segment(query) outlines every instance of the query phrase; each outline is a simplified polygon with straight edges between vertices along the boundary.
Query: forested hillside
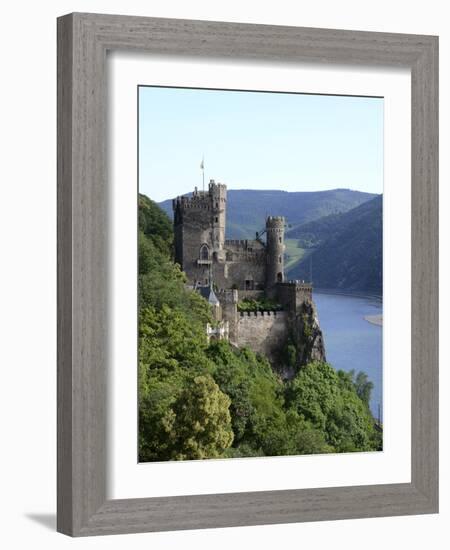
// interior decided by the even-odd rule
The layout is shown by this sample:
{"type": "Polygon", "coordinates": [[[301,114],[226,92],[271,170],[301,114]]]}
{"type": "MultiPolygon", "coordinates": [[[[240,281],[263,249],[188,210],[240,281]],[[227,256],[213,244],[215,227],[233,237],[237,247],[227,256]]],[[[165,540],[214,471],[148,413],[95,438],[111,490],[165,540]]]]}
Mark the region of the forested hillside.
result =
{"type": "MultiPolygon", "coordinates": [[[[374,197],[376,195],[345,189],[338,189],[315,192],[288,192],[276,190],[237,190],[229,189],[227,193],[227,219],[226,238],[232,239],[253,238],[256,231],[261,231],[264,227],[266,217],[270,214],[286,217],[287,223],[291,227],[329,215],[347,211],[374,197]]],[[[161,208],[172,218],[172,200],[167,200],[159,204],[161,208]]]]}
{"type": "Polygon", "coordinates": [[[372,292],[378,294],[382,294],[382,196],[380,195],[345,213],[331,215],[297,227],[287,232],[286,238],[297,242],[299,247],[307,252],[297,263],[289,266],[288,277],[309,280],[312,274],[314,287],[322,288],[372,292]]]}
{"type": "Polygon", "coordinates": [[[184,275],[172,259],[172,228],[170,220],[153,201],[141,195],[139,201],[139,461],[177,460],[227,457],[302,454],[377,450],[381,448],[381,438],[368,407],[371,385],[364,376],[335,371],[329,364],[313,363],[299,370],[292,381],[285,383],[275,374],[266,358],[245,349],[238,350],[224,341],[208,344],[205,333],[205,323],[211,320],[208,303],[197,293],[186,288],[184,275]]]}

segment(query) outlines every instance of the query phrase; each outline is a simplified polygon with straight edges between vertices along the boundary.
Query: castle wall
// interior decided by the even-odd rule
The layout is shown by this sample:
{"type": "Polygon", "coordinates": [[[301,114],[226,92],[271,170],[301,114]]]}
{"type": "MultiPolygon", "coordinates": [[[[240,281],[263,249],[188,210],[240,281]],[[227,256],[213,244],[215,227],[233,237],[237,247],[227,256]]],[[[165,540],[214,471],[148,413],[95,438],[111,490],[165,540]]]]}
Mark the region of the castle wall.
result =
{"type": "Polygon", "coordinates": [[[246,346],[254,351],[265,355],[272,361],[276,359],[276,355],[283,347],[287,339],[288,333],[288,316],[287,312],[282,311],[280,312],[258,312],[242,313],[238,314],[238,335],[237,346],[242,347],[246,346]]]}
{"type": "Polygon", "coordinates": [[[215,279],[218,284],[225,288],[230,288],[234,286],[240,290],[263,289],[265,281],[266,261],[266,251],[264,246],[260,241],[254,240],[226,240],[224,246],[226,262],[224,266],[218,265],[214,266],[215,279]]]}
{"type": "Polygon", "coordinates": [[[293,281],[291,282],[280,283],[271,289],[271,297],[277,299],[282,306],[287,310],[295,313],[304,301],[312,301],[312,287],[310,284],[297,281],[293,281]]]}
{"type": "Polygon", "coordinates": [[[220,288],[230,288],[235,287],[240,290],[246,290],[246,281],[250,281],[248,289],[260,290],[264,288],[265,268],[265,263],[256,263],[252,261],[243,261],[237,262],[213,263],[214,283],[220,288]]]}

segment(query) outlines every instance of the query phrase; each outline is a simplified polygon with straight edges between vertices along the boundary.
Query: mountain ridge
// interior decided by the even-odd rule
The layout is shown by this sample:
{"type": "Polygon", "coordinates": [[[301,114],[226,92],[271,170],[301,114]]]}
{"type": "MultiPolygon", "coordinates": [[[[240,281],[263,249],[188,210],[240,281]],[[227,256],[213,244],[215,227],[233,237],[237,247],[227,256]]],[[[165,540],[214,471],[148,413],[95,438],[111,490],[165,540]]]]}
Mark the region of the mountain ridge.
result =
{"type": "Polygon", "coordinates": [[[347,212],[322,218],[297,227],[287,233],[287,237],[297,239],[299,245],[311,250],[295,264],[291,266],[287,274],[289,278],[309,279],[312,267],[314,287],[355,291],[371,291],[379,295],[382,291],[382,194],[347,212]]]}
{"type": "MultiPolygon", "coordinates": [[[[254,238],[255,232],[263,229],[266,216],[271,215],[285,216],[289,228],[332,214],[336,214],[347,211],[373,198],[376,194],[340,188],[321,191],[305,191],[295,192],[276,190],[259,190],[229,189],[227,193],[227,225],[226,238],[237,239],[254,238]]],[[[161,208],[172,218],[172,198],[158,203],[161,208]]]]}

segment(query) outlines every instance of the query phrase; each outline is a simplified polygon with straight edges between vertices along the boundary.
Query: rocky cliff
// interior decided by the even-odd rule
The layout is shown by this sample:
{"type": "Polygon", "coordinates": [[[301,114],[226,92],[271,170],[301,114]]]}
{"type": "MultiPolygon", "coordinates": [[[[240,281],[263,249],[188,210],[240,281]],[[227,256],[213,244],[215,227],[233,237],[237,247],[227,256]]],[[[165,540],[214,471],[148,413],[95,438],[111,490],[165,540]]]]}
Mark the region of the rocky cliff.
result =
{"type": "Polygon", "coordinates": [[[323,335],[319,323],[316,307],[312,300],[306,300],[298,306],[296,311],[292,329],[294,342],[296,349],[296,370],[313,361],[321,361],[326,362],[326,355],[323,335]]]}
{"type": "Polygon", "coordinates": [[[265,353],[271,363],[274,370],[280,375],[283,380],[289,380],[293,378],[301,368],[314,361],[326,362],[326,354],[323,334],[319,322],[316,307],[314,303],[311,299],[306,299],[298,304],[295,312],[291,311],[286,319],[285,330],[285,338],[279,338],[277,342],[272,341],[272,348],[270,353],[265,353]]]}

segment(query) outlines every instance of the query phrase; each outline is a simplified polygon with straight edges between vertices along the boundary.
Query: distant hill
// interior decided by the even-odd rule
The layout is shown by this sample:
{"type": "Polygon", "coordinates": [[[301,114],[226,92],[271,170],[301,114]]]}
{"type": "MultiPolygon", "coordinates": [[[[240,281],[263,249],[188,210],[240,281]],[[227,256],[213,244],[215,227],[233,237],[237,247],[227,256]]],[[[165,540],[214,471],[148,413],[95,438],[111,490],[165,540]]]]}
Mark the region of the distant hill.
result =
{"type": "Polygon", "coordinates": [[[345,213],[330,215],[294,228],[287,232],[286,238],[298,240],[298,246],[307,250],[300,260],[289,268],[287,275],[290,278],[309,280],[311,267],[314,287],[382,293],[382,195],[378,196],[345,213]]]}
{"type": "MultiPolygon", "coordinates": [[[[254,237],[256,231],[260,231],[264,228],[265,218],[268,214],[285,216],[289,227],[294,227],[325,216],[345,212],[373,198],[374,194],[367,193],[345,189],[336,189],[327,191],[311,192],[288,192],[276,190],[228,190],[227,211],[227,232],[226,237],[238,239],[254,237]]],[[[172,218],[172,200],[167,200],[158,204],[162,209],[172,218]]]]}

